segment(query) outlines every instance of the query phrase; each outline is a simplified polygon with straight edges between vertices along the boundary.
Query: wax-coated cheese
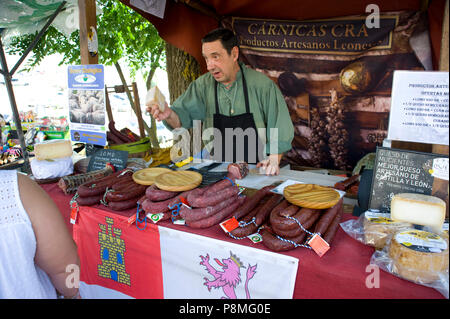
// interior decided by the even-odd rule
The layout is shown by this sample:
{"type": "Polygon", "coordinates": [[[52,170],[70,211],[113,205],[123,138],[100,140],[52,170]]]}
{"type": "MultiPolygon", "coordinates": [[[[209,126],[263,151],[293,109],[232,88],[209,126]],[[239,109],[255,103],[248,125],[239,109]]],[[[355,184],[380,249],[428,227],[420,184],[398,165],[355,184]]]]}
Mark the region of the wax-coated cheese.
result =
{"type": "Polygon", "coordinates": [[[164,111],[166,102],[165,97],[161,92],[157,86],[153,86],[147,93],[146,98],[146,105],[152,104],[153,103],[157,103],[161,112],[163,112],[164,111]]]}
{"type": "Polygon", "coordinates": [[[429,226],[433,231],[437,232],[441,231],[444,222],[446,207],[445,202],[440,198],[428,195],[409,193],[401,193],[394,196],[391,202],[391,218],[395,220],[407,222],[418,225],[429,226]]]}
{"type": "Polygon", "coordinates": [[[48,160],[60,158],[71,157],[73,153],[71,141],[67,140],[51,140],[51,141],[35,144],[34,148],[36,160],[48,160]]]}
{"type": "Polygon", "coordinates": [[[439,280],[440,276],[448,271],[449,259],[449,253],[447,241],[437,234],[414,229],[408,229],[395,234],[391,242],[389,249],[389,257],[393,260],[392,268],[392,272],[403,278],[407,279],[420,284],[426,283],[430,283],[434,281],[439,280]]]}

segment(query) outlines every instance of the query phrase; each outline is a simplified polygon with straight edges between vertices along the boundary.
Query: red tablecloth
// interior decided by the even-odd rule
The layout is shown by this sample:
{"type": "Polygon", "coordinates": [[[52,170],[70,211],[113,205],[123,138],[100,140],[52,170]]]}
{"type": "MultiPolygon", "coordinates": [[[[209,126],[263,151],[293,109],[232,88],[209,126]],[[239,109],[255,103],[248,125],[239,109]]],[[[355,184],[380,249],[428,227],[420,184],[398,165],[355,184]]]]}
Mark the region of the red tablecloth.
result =
{"type": "MultiPolygon", "coordinates": [[[[367,288],[366,283],[368,276],[373,275],[373,269],[365,269],[369,264],[374,249],[353,239],[339,227],[331,248],[321,259],[311,250],[300,248],[285,252],[283,254],[297,258],[299,263],[294,292],[294,299],[312,299],[316,298],[335,299],[442,299],[445,298],[435,289],[415,284],[380,270],[379,288],[367,288]]],[[[261,244],[254,244],[247,240],[235,240],[227,236],[218,225],[207,229],[194,229],[181,225],[175,225],[168,221],[162,221],[158,225],[213,238],[242,244],[260,249],[269,250],[261,244]]],[[[42,184],[41,186],[51,197],[55,201],[63,216],[68,228],[72,233],[72,226],[70,222],[70,209],[69,202],[72,196],[64,194],[56,184],[42,184]]],[[[122,212],[114,212],[101,205],[95,207],[108,211],[112,214],[119,214],[130,216],[136,212],[132,209],[122,212]]],[[[344,214],[344,221],[354,217],[349,214],[344,214]]]]}

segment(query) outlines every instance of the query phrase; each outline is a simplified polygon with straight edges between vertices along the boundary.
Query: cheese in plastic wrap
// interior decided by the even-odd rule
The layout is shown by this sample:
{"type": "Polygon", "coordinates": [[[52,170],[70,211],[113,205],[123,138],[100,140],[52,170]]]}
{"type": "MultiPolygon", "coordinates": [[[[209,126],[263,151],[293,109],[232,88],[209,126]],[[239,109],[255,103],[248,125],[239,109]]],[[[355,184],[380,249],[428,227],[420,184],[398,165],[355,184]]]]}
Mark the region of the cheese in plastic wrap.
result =
{"type": "Polygon", "coordinates": [[[30,161],[30,165],[33,176],[37,179],[48,179],[61,177],[72,174],[74,166],[73,164],[72,157],[61,158],[48,160],[42,160],[34,159],[30,161]]]}

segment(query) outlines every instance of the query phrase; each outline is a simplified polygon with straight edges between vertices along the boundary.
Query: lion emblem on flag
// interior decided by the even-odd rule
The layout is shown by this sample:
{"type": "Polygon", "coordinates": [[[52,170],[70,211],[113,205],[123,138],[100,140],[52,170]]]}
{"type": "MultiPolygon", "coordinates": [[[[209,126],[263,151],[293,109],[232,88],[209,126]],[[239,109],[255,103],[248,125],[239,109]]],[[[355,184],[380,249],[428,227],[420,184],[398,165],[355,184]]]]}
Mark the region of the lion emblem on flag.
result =
{"type": "MultiPolygon", "coordinates": [[[[200,256],[201,261],[200,264],[204,266],[209,274],[213,276],[213,279],[211,280],[204,276],[204,284],[210,292],[212,287],[216,289],[222,288],[224,295],[221,299],[237,299],[235,290],[241,281],[241,276],[240,269],[245,268],[239,258],[230,251],[230,257],[225,259],[220,260],[214,257],[215,262],[223,269],[217,271],[209,262],[209,254],[205,256],[200,256]]],[[[257,264],[253,266],[249,264],[247,268],[246,275],[245,286],[244,286],[247,299],[251,299],[250,293],[248,287],[248,282],[252,279],[256,272],[257,264]]]]}

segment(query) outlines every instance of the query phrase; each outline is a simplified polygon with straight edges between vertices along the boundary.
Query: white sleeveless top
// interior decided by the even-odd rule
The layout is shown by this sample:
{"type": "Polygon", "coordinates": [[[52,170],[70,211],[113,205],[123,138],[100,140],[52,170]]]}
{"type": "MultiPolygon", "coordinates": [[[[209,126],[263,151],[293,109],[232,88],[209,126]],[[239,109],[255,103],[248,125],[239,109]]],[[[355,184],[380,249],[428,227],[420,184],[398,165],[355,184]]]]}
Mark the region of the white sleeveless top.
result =
{"type": "Polygon", "coordinates": [[[13,170],[0,170],[0,299],[9,298],[16,298],[20,299],[31,298],[41,299],[56,298],[56,291],[47,274],[34,263],[34,259],[36,251],[36,238],[29,218],[21,202],[18,189],[17,172],[13,170]]]}

